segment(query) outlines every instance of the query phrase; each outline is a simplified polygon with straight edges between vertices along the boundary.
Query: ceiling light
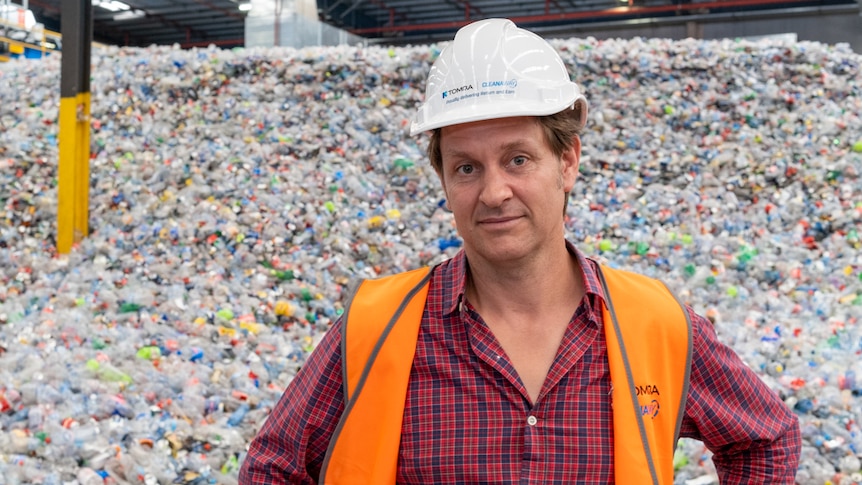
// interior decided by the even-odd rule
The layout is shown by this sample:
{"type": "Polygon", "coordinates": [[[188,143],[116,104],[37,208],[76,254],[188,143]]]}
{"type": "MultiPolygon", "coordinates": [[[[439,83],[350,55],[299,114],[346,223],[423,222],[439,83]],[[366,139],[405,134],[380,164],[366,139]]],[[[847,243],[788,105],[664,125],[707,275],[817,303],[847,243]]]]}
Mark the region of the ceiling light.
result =
{"type": "Polygon", "coordinates": [[[94,0],[93,5],[103,8],[112,12],[125,11],[130,10],[131,7],[127,4],[118,0],[94,0]]]}
{"type": "Polygon", "coordinates": [[[116,21],[130,20],[146,16],[144,11],[135,9],[136,10],[125,11],[117,14],[113,16],[113,20],[116,21]]]}
{"type": "Polygon", "coordinates": [[[242,3],[238,5],[238,9],[241,11],[245,11],[246,12],[251,10],[252,8],[252,4],[250,3],[242,3]]]}

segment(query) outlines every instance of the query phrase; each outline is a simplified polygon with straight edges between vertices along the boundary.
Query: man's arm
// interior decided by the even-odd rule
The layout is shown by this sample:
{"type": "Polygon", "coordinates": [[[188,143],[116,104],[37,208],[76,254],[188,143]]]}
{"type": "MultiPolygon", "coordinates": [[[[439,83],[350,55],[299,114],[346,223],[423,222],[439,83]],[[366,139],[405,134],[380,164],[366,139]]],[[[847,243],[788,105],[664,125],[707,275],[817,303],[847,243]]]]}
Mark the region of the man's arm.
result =
{"type": "Polygon", "coordinates": [[[307,485],[316,484],[328,445],[343,409],[339,320],[330,329],[309,357],[306,363],[293,379],[253,440],[240,470],[239,481],[240,485],[274,485],[278,484],[307,485]]]}
{"type": "Polygon", "coordinates": [[[794,484],[801,450],[801,436],[798,419],[780,399],[751,369],[747,367],[733,350],[719,341],[710,322],[689,310],[692,316],[693,356],[690,389],[681,431],[682,436],[701,440],[714,455],[713,460],[722,484],[794,484]]]}

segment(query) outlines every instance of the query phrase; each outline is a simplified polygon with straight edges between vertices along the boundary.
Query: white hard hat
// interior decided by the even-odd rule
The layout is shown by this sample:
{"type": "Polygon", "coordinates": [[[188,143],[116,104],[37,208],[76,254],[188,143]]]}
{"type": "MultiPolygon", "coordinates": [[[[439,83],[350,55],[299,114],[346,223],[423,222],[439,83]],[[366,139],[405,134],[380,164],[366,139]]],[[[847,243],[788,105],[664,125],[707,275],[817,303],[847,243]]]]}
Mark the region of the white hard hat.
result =
{"type": "Polygon", "coordinates": [[[509,19],[486,19],[469,24],[458,31],[453,42],[444,49],[432,66],[427,79],[424,103],[419,108],[411,124],[411,136],[424,131],[461,123],[516,116],[541,116],[554,114],[580,104],[578,128],[584,128],[587,115],[587,102],[576,83],[572,82],[565,65],[556,50],[540,36],[518,27],[509,19]]]}

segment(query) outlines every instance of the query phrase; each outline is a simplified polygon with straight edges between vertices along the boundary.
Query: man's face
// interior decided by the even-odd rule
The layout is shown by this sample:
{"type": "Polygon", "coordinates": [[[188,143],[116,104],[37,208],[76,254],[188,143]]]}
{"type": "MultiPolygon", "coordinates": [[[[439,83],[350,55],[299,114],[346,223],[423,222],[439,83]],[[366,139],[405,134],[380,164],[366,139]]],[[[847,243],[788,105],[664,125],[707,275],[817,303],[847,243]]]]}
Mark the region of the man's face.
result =
{"type": "Polygon", "coordinates": [[[441,135],[442,171],[440,175],[449,207],[453,212],[458,231],[464,241],[468,258],[476,262],[481,259],[494,264],[516,263],[530,257],[540,257],[545,249],[562,243],[565,193],[572,189],[577,175],[580,152],[579,140],[558,159],[552,152],[545,139],[541,125],[533,117],[516,117],[461,124],[443,128],[441,135]]]}

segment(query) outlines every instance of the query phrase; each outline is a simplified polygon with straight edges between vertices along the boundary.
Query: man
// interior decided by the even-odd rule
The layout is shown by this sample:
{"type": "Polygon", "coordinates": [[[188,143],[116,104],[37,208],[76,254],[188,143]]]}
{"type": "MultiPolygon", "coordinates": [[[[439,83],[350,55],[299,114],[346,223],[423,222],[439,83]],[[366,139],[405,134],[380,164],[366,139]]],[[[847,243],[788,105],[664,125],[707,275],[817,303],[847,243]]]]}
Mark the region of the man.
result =
{"type": "Polygon", "coordinates": [[[709,322],[677,302],[665,287],[654,280],[597,265],[564,239],[565,201],[577,178],[581,146],[578,134],[587,120],[587,102],[548,42],[506,20],[490,19],[465,26],[434,63],[427,82],[426,98],[410,130],[415,134],[431,130],[429,157],[438,175],[464,245],[462,252],[440,265],[361,284],[340,321],[336,322],[295,378],[252,443],[240,473],[240,484],[389,483],[409,484],[600,483],[673,483],[672,453],[680,436],[702,440],[712,452],[722,483],[793,484],[801,445],[797,418],[733,351],[719,342],[709,322]]]}

